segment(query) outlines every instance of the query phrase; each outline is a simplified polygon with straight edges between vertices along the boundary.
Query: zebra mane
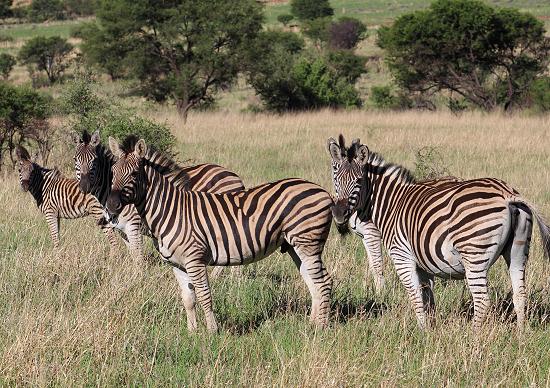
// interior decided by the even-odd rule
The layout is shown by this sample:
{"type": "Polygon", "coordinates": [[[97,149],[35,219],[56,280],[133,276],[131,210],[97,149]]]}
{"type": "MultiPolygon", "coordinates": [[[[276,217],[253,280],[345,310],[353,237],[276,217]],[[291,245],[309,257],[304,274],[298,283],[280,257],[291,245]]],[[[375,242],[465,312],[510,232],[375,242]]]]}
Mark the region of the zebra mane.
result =
{"type": "MultiPolygon", "coordinates": [[[[184,167],[181,166],[168,155],[162,152],[158,151],[152,146],[148,145],[146,154],[143,159],[144,165],[149,166],[162,175],[166,176],[175,186],[187,187],[189,182],[189,177],[184,167]]],[[[138,137],[134,135],[129,135],[124,140],[120,148],[126,154],[134,151],[136,143],[139,141],[138,137]]]]}
{"type": "Polygon", "coordinates": [[[387,162],[381,155],[375,152],[369,151],[367,162],[365,165],[365,169],[368,166],[373,166],[378,170],[377,173],[383,173],[389,170],[394,171],[398,171],[396,178],[406,183],[417,183],[416,179],[411,171],[404,167],[400,165],[387,162]]]}
{"type": "Polygon", "coordinates": [[[88,145],[91,140],[91,135],[85,128],[82,132],[81,138],[83,143],[86,145],[88,145]]]}

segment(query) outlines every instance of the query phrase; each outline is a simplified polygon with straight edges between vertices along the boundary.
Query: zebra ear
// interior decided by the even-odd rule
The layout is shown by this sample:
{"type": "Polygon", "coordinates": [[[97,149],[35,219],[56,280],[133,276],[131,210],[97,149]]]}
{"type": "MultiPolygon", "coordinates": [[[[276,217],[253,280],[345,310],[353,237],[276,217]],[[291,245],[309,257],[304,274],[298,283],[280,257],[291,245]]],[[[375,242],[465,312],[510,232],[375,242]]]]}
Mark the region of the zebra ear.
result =
{"type": "Polygon", "coordinates": [[[364,165],[366,164],[368,159],[369,151],[368,147],[365,145],[358,145],[356,149],[355,158],[359,165],[364,165]]]}
{"type": "Polygon", "coordinates": [[[20,160],[30,160],[30,156],[28,152],[23,146],[19,145],[16,148],[16,155],[19,161],[20,160]]]}
{"type": "Polygon", "coordinates": [[[144,139],[140,139],[136,144],[134,150],[135,155],[141,158],[145,157],[147,150],[147,146],[144,139]]]}
{"type": "Polygon", "coordinates": [[[39,155],[39,153],[37,150],[33,155],[31,159],[31,162],[36,163],[38,159],[39,155]]]}
{"type": "Polygon", "coordinates": [[[89,144],[90,146],[95,147],[100,143],[100,137],[99,130],[96,130],[92,135],[89,144]]]}
{"type": "Polygon", "coordinates": [[[77,145],[81,143],[82,141],[80,134],[72,130],[70,134],[72,142],[77,145]]]}
{"type": "Polygon", "coordinates": [[[337,162],[341,162],[342,158],[340,147],[334,138],[333,139],[332,137],[328,139],[327,144],[327,148],[329,153],[333,160],[337,162]]]}
{"type": "Polygon", "coordinates": [[[118,159],[119,159],[122,153],[122,152],[118,143],[113,137],[109,136],[109,146],[110,150],[117,160],[118,159]]]}

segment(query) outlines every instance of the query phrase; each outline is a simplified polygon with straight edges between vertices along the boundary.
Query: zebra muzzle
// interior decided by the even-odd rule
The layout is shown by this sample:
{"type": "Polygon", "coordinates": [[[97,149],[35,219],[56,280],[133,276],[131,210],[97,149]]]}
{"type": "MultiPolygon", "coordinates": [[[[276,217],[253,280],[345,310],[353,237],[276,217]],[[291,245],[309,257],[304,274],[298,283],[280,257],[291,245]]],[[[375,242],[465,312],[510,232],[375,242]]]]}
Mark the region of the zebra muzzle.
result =
{"type": "Polygon", "coordinates": [[[122,205],[120,195],[120,191],[112,191],[109,195],[107,199],[106,206],[106,208],[110,215],[118,216],[120,213],[122,209],[122,205]]]}

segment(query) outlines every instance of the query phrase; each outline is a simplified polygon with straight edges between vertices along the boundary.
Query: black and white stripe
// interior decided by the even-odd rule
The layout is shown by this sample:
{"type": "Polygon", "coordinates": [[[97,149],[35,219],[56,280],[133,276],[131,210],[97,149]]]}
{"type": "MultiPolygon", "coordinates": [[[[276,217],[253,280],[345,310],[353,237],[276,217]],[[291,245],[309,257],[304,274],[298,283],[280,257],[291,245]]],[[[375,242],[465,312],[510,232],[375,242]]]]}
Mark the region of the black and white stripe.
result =
{"type": "Polygon", "coordinates": [[[181,271],[176,272],[187,314],[188,329],[196,330],[195,299],[199,302],[205,312],[208,330],[217,330],[217,324],[213,313],[206,269],[207,265],[223,266],[247,264],[264,258],[280,247],[291,255],[307,285],[312,297],[311,320],[323,326],[328,322],[330,304],[331,280],[320,258],[330,229],[332,199],[326,191],[317,185],[301,179],[287,179],[235,193],[215,194],[204,192],[186,191],[171,183],[159,170],[159,166],[155,162],[155,153],[148,150],[144,140],[127,139],[121,148],[111,137],[109,142],[112,153],[119,158],[113,167],[113,185],[107,204],[108,211],[116,215],[126,204],[133,203],[154,237],[158,239],[158,249],[162,256],[181,271]]]}
{"type": "Polygon", "coordinates": [[[546,254],[550,253],[550,229],[529,203],[515,190],[501,180],[488,178],[450,182],[435,186],[425,185],[416,181],[404,167],[387,163],[380,155],[370,152],[367,147],[356,142],[351,148],[350,158],[341,164],[337,175],[339,191],[333,213],[336,223],[343,227],[355,210],[361,219],[372,221],[380,231],[385,245],[413,304],[420,327],[426,327],[426,313],[434,309],[433,290],[433,277],[466,279],[474,301],[474,328],[479,328],[484,320],[489,304],[487,284],[487,274],[490,267],[502,253],[508,266],[512,283],[514,304],[519,328],[523,326],[525,318],[525,269],[532,232],[533,215],[537,220],[542,236],[546,254]]]}
{"type": "Polygon", "coordinates": [[[45,215],[49,228],[52,241],[55,249],[59,247],[59,218],[70,219],[80,218],[89,215],[96,219],[98,224],[108,239],[111,247],[111,255],[115,253],[116,240],[112,229],[108,227],[103,221],[106,214],[102,207],[95,197],[89,194],[85,194],[80,191],[78,181],[63,177],[60,171],[56,169],[46,169],[32,161],[27,150],[20,145],[16,150],[20,183],[23,191],[29,191],[34,198],[40,211],[45,215]]]}

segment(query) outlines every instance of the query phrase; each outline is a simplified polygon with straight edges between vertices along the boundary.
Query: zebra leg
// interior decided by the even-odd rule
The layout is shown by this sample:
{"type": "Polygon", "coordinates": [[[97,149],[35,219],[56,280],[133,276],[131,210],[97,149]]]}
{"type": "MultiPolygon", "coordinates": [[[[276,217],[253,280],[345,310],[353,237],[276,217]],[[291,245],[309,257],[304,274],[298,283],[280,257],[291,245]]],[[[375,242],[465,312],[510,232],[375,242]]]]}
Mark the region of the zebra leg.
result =
{"type": "Polygon", "coordinates": [[[517,326],[519,330],[522,330],[525,323],[525,307],[527,298],[525,284],[525,269],[528,257],[532,232],[532,218],[530,214],[518,209],[516,220],[509,243],[506,247],[502,254],[506,260],[512,284],[514,308],[517,316],[517,326]]]}
{"type": "Polygon", "coordinates": [[[104,225],[100,227],[108,240],[109,241],[110,249],[109,257],[112,258],[115,256],[116,252],[117,245],[116,235],[113,229],[113,228],[104,225]]]}
{"type": "Polygon", "coordinates": [[[59,246],[59,218],[56,213],[52,211],[49,211],[45,213],[46,220],[50,231],[50,235],[52,240],[54,249],[58,250],[59,246]]]}
{"type": "Polygon", "coordinates": [[[217,279],[220,275],[222,272],[224,267],[222,266],[215,266],[210,273],[210,278],[213,279],[217,279]]]}
{"type": "Polygon", "coordinates": [[[186,311],[187,319],[187,327],[190,332],[196,331],[197,327],[196,310],[196,296],[194,288],[187,273],[173,266],[173,271],[177,281],[180,287],[182,300],[186,311]]]}
{"type": "Polygon", "coordinates": [[[186,266],[187,272],[190,280],[195,289],[196,297],[204,312],[208,331],[213,332],[218,332],[218,325],[215,318],[212,307],[212,299],[208,281],[207,270],[205,265],[202,260],[195,260],[189,262],[186,266]]]}
{"type": "Polygon", "coordinates": [[[368,281],[369,271],[373,276],[376,295],[381,293],[384,285],[383,266],[383,260],[381,246],[381,234],[377,227],[371,222],[361,222],[356,224],[356,230],[360,232],[363,237],[362,240],[364,246],[368,257],[368,265],[366,273],[366,278],[368,281]]]}
{"type": "Polygon", "coordinates": [[[421,287],[421,291],[423,302],[424,310],[428,317],[428,322],[432,327],[435,322],[435,300],[433,292],[434,282],[434,275],[430,274],[427,272],[417,267],[421,287]]]}
{"type": "Polygon", "coordinates": [[[478,331],[481,327],[486,317],[490,304],[488,293],[488,289],[487,274],[488,270],[484,264],[488,260],[484,260],[480,257],[464,260],[466,279],[468,286],[473,298],[474,309],[473,326],[474,330],[478,331]],[[482,266],[476,269],[474,262],[479,262],[482,266]]]}
{"type": "Polygon", "coordinates": [[[133,228],[133,226],[130,230],[126,230],[126,233],[128,241],[127,246],[129,251],[135,262],[139,263],[143,263],[145,261],[143,243],[143,237],[141,233],[141,227],[133,228]]]}
{"type": "Polygon", "coordinates": [[[415,259],[410,253],[395,249],[393,249],[390,253],[394,263],[396,271],[408,294],[417,318],[418,324],[421,330],[425,330],[426,328],[427,322],[424,299],[422,289],[421,277],[415,259]]]}
{"type": "Polygon", "coordinates": [[[332,283],[330,276],[323,264],[320,253],[312,254],[308,254],[306,248],[295,247],[289,246],[288,251],[299,270],[310,292],[312,300],[312,304],[310,317],[310,321],[321,327],[328,325],[330,310],[330,298],[332,283]]]}

